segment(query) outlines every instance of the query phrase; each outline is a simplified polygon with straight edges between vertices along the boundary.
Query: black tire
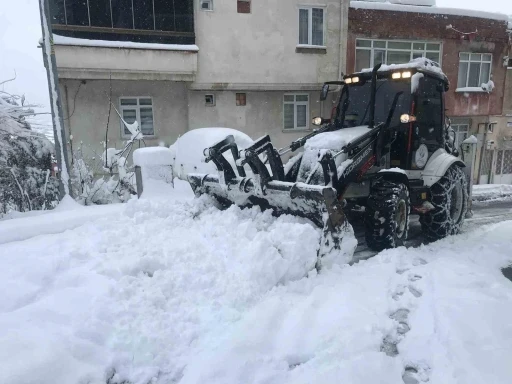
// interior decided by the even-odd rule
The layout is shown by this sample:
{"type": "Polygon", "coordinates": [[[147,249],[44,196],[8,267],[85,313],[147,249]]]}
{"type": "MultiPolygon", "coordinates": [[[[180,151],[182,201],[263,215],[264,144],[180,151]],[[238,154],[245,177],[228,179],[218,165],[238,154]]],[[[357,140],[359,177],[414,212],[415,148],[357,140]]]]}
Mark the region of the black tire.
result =
{"type": "Polygon", "coordinates": [[[428,240],[434,241],[445,237],[451,235],[459,233],[464,221],[466,215],[468,203],[468,193],[466,176],[463,171],[459,166],[452,166],[438,182],[431,186],[431,202],[435,209],[419,217],[423,232],[428,240]]]}
{"type": "Polygon", "coordinates": [[[377,251],[402,246],[407,238],[410,208],[409,190],[405,184],[381,179],[374,183],[367,201],[365,213],[365,237],[367,245],[371,250],[377,251]]]}

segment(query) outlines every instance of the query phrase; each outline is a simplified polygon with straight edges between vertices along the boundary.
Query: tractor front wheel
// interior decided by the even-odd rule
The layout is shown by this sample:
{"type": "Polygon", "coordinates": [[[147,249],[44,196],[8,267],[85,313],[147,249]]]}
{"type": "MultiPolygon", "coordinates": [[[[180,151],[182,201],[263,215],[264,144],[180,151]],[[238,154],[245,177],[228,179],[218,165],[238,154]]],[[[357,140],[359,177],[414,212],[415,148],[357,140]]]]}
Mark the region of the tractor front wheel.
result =
{"type": "Polygon", "coordinates": [[[375,251],[380,251],[389,248],[393,248],[404,245],[408,231],[410,207],[409,193],[407,185],[382,179],[375,182],[373,186],[367,202],[365,213],[365,238],[368,247],[375,251]]]}
{"type": "Polygon", "coordinates": [[[432,198],[431,199],[434,209],[420,217],[421,228],[428,240],[434,241],[445,237],[451,235],[459,233],[465,218],[468,204],[468,194],[466,177],[463,170],[457,166],[452,166],[440,180],[431,187],[432,198]]]}

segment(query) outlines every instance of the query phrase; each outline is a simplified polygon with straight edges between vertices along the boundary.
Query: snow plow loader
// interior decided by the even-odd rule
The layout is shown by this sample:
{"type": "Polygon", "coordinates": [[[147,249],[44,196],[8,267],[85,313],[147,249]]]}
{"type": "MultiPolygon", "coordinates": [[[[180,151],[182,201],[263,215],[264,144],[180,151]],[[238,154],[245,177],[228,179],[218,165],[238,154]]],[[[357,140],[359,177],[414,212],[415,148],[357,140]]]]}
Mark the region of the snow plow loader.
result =
{"type": "Polygon", "coordinates": [[[320,100],[325,100],[331,88],[342,89],[331,119],[313,118],[313,124],[319,127],[306,136],[279,150],[275,149],[268,135],[256,140],[252,146],[239,150],[232,135],[204,150],[205,162],[214,162],[219,174],[188,174],[188,180],[196,195],[209,194],[225,207],[234,204],[244,207],[257,205],[264,209],[272,209],[275,214],[291,214],[307,218],[324,230],[319,252],[319,259],[333,251],[344,251],[343,237],[353,229],[347,222],[346,213],[356,211],[364,215],[365,238],[369,248],[377,251],[403,245],[408,235],[409,214],[419,214],[423,233],[430,240],[439,239],[459,231],[465,216],[468,202],[468,185],[461,161],[450,137],[445,111],[444,95],[448,88],[448,80],[437,64],[427,59],[416,59],[407,64],[376,67],[344,77],[343,81],[325,83],[322,88],[320,100]],[[284,165],[282,155],[301,150],[284,165]],[[225,157],[228,152],[235,159],[236,168],[225,157]]]}

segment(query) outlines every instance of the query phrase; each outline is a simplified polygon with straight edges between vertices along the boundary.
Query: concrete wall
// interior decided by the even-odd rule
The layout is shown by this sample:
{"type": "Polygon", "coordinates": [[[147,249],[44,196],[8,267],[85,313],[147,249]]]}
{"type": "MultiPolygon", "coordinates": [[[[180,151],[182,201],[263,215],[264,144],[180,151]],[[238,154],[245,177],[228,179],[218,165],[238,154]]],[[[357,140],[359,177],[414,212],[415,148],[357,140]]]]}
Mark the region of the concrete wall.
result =
{"type": "Polygon", "coordinates": [[[340,67],[340,25],[340,3],[346,12],[348,0],[309,0],[305,2],[297,0],[276,1],[272,0],[251,1],[251,14],[237,14],[237,3],[233,0],[214,0],[214,11],[204,11],[199,9],[199,1],[195,1],[196,27],[196,42],[200,49],[198,60],[198,71],[195,88],[207,88],[211,86],[218,89],[233,84],[259,85],[318,84],[328,80],[337,80],[340,67]],[[303,53],[297,53],[298,37],[298,7],[301,4],[325,6],[325,27],[324,38],[326,50],[302,50],[303,53]]]}
{"type": "MultiPolygon", "coordinates": [[[[59,79],[67,136],[73,135],[73,146],[75,150],[82,144],[88,153],[97,152],[100,156],[103,151],[102,143],[105,139],[105,135],[109,106],[108,98],[109,90],[109,81],[99,80],[86,80],[85,84],[80,84],[80,80],[59,79]]],[[[138,96],[151,96],[153,100],[153,109],[155,136],[145,138],[146,144],[150,146],[158,145],[162,142],[167,146],[174,142],[180,134],[186,133],[188,122],[188,108],[186,83],[181,82],[159,81],[126,81],[112,80],[112,101],[119,110],[119,97],[138,96]]],[[[122,138],[120,121],[114,109],[111,110],[108,137],[108,147],[123,148],[126,138],[122,138]]]]}
{"type": "Polygon", "coordinates": [[[510,120],[512,121],[512,67],[510,67],[507,71],[507,75],[505,85],[504,99],[503,110],[503,114],[505,115],[509,115],[511,116],[510,120]]]}
{"type": "MultiPolygon", "coordinates": [[[[297,138],[306,135],[312,128],[311,123],[307,130],[283,130],[283,91],[263,92],[246,92],[247,106],[236,106],[236,91],[215,91],[216,104],[213,108],[205,106],[205,95],[213,92],[197,91],[189,91],[189,129],[218,126],[232,128],[245,132],[251,137],[256,139],[266,134],[270,135],[276,147],[284,147],[297,138]]],[[[323,102],[323,111],[321,111],[322,104],[319,100],[319,92],[299,92],[303,94],[309,94],[309,103],[310,119],[317,116],[329,117],[333,102],[327,101],[323,102]]]]}
{"type": "Polygon", "coordinates": [[[108,79],[111,74],[113,79],[140,80],[172,80],[176,81],[183,80],[190,81],[194,79],[197,68],[197,52],[150,49],[134,49],[103,47],[95,47],[60,45],[55,45],[56,60],[60,78],[89,79],[108,79]]]}

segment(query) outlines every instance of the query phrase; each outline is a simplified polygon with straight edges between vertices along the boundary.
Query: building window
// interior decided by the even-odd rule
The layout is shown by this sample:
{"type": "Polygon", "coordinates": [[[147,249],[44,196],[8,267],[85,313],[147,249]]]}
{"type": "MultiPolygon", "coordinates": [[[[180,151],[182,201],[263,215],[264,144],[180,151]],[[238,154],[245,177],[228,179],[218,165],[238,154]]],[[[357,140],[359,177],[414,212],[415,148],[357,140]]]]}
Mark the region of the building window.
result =
{"type": "Polygon", "coordinates": [[[204,10],[209,11],[213,11],[213,0],[201,0],[201,9],[204,10]]]}
{"type": "Polygon", "coordinates": [[[467,124],[455,124],[451,125],[451,127],[454,131],[455,136],[454,139],[454,143],[456,148],[459,148],[463,141],[467,139],[469,134],[469,125],[467,124]]]}
{"type": "Polygon", "coordinates": [[[324,19],[325,13],[323,8],[303,7],[299,7],[299,45],[324,46],[324,19]]]}
{"type": "Polygon", "coordinates": [[[209,107],[215,106],[215,95],[213,94],[206,94],[205,97],[205,106],[211,106],[209,107]]]}
{"type": "Polygon", "coordinates": [[[285,94],[284,97],[283,107],[284,121],[284,129],[297,129],[302,130],[308,128],[309,114],[309,94],[285,94]]]}
{"type": "Polygon", "coordinates": [[[246,106],[246,93],[236,93],[236,105],[239,106],[246,106]]]}
{"type": "MultiPolygon", "coordinates": [[[[183,44],[191,44],[195,43],[194,32],[194,16],[193,5],[195,0],[183,0],[177,1],[167,0],[49,0],[53,29],[64,36],[92,39],[115,40],[143,42],[157,42],[183,44]]],[[[214,0],[202,0],[201,5],[212,2],[214,0]]]]}
{"type": "MultiPolygon", "coordinates": [[[[131,124],[137,121],[142,134],[146,136],[154,136],[154,124],[152,98],[150,97],[122,97],[120,100],[120,104],[121,114],[126,123],[131,124]]],[[[121,121],[122,136],[131,136],[130,132],[121,121]]]]}
{"type": "Polygon", "coordinates": [[[360,39],[356,39],[356,57],[355,70],[358,71],[364,68],[371,68],[380,63],[385,64],[402,64],[407,63],[413,59],[422,57],[430,59],[440,64],[441,54],[441,44],[439,43],[416,41],[380,40],[360,39]]]}
{"type": "Polygon", "coordinates": [[[249,0],[237,0],[237,12],[240,13],[251,13],[251,1],[249,0]]]}
{"type": "Polygon", "coordinates": [[[491,54],[470,53],[460,53],[459,56],[458,88],[473,87],[481,87],[482,84],[486,84],[489,82],[491,74],[492,56],[491,54]]]}

